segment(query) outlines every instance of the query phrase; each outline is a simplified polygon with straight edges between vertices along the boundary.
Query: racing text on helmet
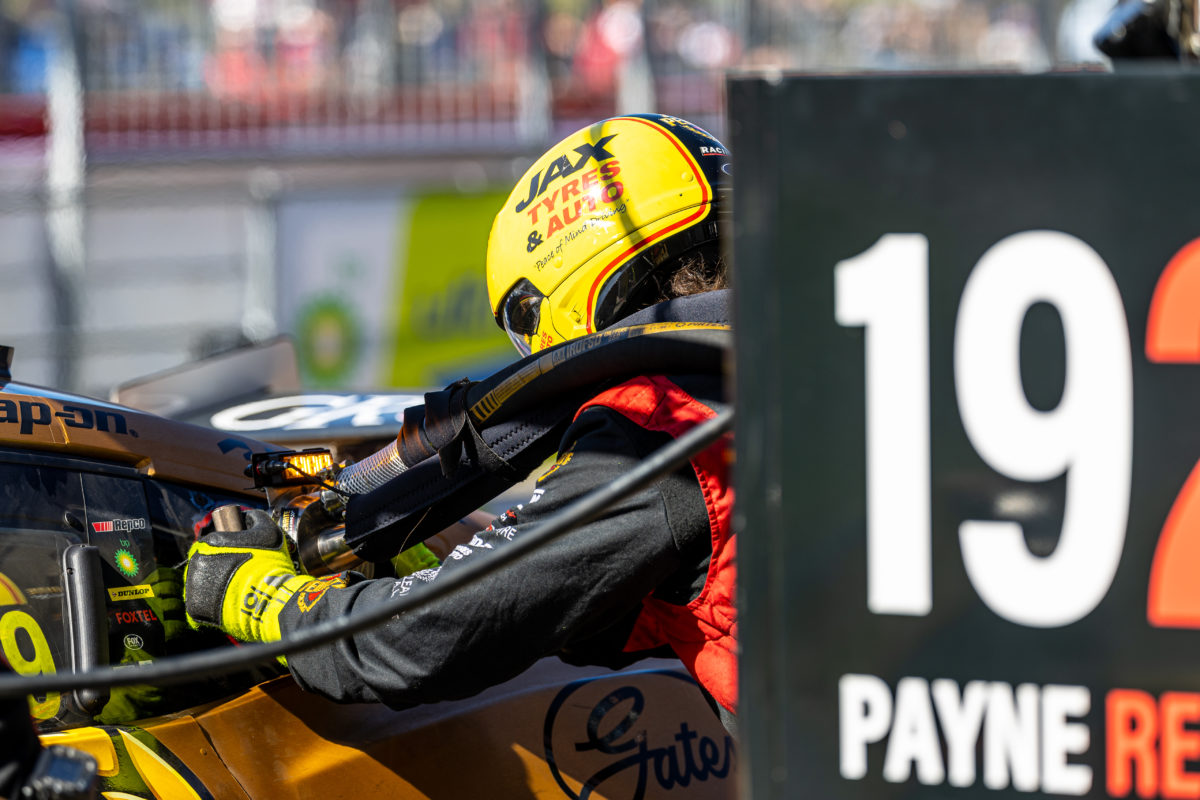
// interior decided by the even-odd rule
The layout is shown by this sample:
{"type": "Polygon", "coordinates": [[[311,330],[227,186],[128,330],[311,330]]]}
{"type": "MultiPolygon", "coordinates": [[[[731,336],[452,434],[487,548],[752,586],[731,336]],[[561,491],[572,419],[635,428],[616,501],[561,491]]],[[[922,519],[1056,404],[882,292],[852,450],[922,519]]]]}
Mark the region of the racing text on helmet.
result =
{"type": "Polygon", "coordinates": [[[614,157],[603,148],[605,144],[617,135],[613,133],[594,144],[585,143],[573,149],[581,156],[573,165],[565,155],[556,158],[547,169],[544,178],[540,172],[535,172],[530,181],[528,197],[516,205],[517,212],[523,211],[537,198],[544,194],[548,186],[555,178],[568,176],[578,171],[590,161],[594,160],[598,163],[614,157]]]}

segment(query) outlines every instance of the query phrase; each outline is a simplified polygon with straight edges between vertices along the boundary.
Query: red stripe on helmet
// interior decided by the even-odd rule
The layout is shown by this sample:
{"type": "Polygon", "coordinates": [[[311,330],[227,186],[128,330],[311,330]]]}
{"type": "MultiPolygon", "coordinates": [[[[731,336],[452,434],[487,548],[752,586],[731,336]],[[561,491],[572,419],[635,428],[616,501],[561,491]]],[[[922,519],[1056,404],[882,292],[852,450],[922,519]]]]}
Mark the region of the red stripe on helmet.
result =
{"type": "Polygon", "coordinates": [[[703,217],[707,212],[707,205],[710,199],[708,183],[699,165],[677,138],[659,125],[647,120],[635,117],[619,117],[618,119],[640,123],[665,136],[678,151],[692,169],[702,192],[702,200],[695,213],[653,234],[628,248],[619,254],[604,267],[591,287],[588,294],[586,321],[586,332],[593,333],[593,318],[595,298],[599,288],[616,267],[633,255],[649,246],[655,241],[703,217]]]}

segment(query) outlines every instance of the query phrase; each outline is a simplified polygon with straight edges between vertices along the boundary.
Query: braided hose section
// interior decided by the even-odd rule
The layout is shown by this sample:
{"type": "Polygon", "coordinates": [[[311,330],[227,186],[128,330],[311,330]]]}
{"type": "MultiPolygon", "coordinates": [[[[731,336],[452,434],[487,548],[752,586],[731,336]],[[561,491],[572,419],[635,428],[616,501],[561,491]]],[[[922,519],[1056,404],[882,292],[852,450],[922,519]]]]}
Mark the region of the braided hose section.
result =
{"type": "Polygon", "coordinates": [[[392,441],[389,445],[362,460],[343,469],[337,479],[337,489],[350,495],[366,494],[398,476],[407,469],[400,455],[397,441],[392,441]]]}

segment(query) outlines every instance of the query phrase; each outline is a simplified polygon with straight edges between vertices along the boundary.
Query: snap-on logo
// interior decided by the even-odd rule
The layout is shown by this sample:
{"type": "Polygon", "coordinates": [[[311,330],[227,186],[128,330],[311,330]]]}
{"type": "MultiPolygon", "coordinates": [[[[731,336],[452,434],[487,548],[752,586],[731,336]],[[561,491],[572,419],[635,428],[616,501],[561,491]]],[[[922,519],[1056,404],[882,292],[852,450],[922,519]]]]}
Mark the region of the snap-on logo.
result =
{"type": "Polygon", "coordinates": [[[17,424],[19,433],[23,435],[31,435],[36,427],[48,427],[55,418],[61,419],[66,427],[104,432],[137,437],[136,432],[129,429],[124,415],[117,412],[104,409],[93,409],[81,406],[64,404],[59,411],[54,411],[50,405],[39,401],[0,399],[0,423],[17,424]]]}

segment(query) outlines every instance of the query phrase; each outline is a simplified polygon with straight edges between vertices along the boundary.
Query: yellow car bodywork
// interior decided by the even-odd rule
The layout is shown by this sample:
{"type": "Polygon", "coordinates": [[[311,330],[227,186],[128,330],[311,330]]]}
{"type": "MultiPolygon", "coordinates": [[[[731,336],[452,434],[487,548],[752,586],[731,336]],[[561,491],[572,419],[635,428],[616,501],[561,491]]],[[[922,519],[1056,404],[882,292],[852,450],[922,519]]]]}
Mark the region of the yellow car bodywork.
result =
{"type": "MultiPolygon", "coordinates": [[[[153,717],[106,725],[76,720],[66,725],[45,711],[40,734],[43,744],[67,744],[94,755],[99,768],[101,797],[114,800],[309,798],[389,798],[562,797],[572,798],[733,797],[737,793],[735,745],[677,661],[657,661],[623,671],[569,667],[555,659],[545,659],[521,677],[466,700],[398,710],[379,705],[339,705],[301,690],[287,674],[241,688],[227,695],[153,717]]],[[[264,503],[243,473],[249,454],[277,448],[255,439],[176,421],[85,398],[11,384],[0,388],[0,456],[12,469],[43,457],[55,458],[58,471],[122,468],[131,483],[141,477],[264,503]]],[[[16,592],[0,610],[29,625],[32,618],[16,592]]],[[[70,665],[34,662],[30,657],[13,665],[19,671],[66,671],[70,665]]],[[[110,611],[124,596],[145,590],[139,585],[109,587],[110,611]]],[[[23,658],[28,655],[14,639],[5,646],[23,658]]],[[[31,705],[50,703],[51,698],[31,698],[31,705]]]]}

